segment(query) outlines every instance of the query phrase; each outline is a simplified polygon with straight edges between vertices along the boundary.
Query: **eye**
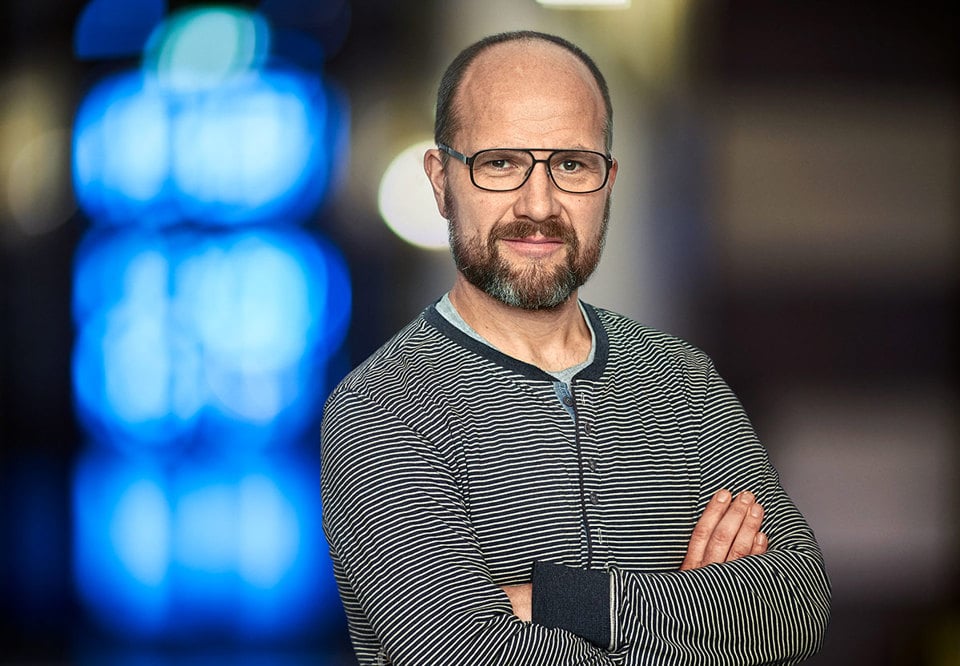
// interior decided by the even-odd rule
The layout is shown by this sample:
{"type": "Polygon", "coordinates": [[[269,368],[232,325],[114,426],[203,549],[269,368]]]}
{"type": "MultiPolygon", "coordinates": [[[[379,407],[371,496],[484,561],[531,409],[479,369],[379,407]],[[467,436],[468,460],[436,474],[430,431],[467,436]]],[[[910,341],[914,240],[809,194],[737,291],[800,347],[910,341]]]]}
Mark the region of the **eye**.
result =
{"type": "Polygon", "coordinates": [[[559,164],[559,169],[566,172],[574,172],[582,168],[583,164],[580,162],[569,158],[562,160],[559,164]]]}
{"type": "Polygon", "coordinates": [[[498,172],[508,172],[524,169],[524,160],[526,156],[521,153],[516,153],[509,151],[498,150],[482,153],[479,155],[474,165],[475,170],[494,174],[498,172]]]}

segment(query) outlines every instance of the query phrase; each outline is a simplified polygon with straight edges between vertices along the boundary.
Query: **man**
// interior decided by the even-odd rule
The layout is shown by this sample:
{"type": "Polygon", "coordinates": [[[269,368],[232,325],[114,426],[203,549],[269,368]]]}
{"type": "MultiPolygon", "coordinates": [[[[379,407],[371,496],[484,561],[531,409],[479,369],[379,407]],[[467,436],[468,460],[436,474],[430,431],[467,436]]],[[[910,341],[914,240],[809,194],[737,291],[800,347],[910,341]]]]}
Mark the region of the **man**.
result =
{"type": "Polygon", "coordinates": [[[452,289],[346,378],[327,400],[322,437],[322,486],[325,528],[354,646],[361,664],[413,665],[720,664],[796,663],[818,649],[829,614],[829,589],[820,552],[808,525],[785,494],[741,407],[702,352],[670,336],[579,301],[576,294],[599,260],[618,163],[609,157],[612,114],[606,84],[590,58],[569,42],[539,32],[497,34],[468,48],[451,64],[439,87],[436,129],[438,148],[425,154],[425,168],[450,233],[458,273],[452,289]]]}

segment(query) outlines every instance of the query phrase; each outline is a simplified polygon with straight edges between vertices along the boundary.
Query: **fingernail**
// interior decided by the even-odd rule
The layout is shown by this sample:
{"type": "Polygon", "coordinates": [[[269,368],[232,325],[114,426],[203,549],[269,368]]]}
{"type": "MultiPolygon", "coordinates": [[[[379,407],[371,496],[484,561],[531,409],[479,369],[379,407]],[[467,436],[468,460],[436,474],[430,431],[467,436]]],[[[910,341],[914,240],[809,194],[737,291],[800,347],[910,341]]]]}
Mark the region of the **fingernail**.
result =
{"type": "Polygon", "coordinates": [[[721,490],[717,495],[717,501],[721,503],[727,503],[731,498],[731,494],[726,490],[721,490]]]}
{"type": "Polygon", "coordinates": [[[755,543],[757,546],[761,546],[765,545],[766,539],[765,535],[762,533],[757,533],[755,537],[755,543]]]}
{"type": "Polygon", "coordinates": [[[747,491],[745,491],[740,494],[739,498],[742,503],[747,504],[753,503],[754,499],[751,493],[747,491]]]}
{"type": "Polygon", "coordinates": [[[760,504],[755,504],[751,508],[751,515],[756,518],[760,517],[762,514],[762,508],[760,504]]]}

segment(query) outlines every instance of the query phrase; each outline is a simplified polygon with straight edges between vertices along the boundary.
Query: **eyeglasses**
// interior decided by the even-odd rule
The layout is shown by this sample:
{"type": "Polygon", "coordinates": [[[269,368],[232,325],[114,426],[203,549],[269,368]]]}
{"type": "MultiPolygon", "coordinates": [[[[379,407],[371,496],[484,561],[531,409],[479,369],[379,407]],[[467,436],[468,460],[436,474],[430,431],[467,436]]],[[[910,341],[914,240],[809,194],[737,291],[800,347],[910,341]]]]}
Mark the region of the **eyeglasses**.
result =
{"type": "Polygon", "coordinates": [[[517,190],[525,184],[537,163],[544,163],[551,180],[558,189],[570,193],[584,194],[598,191],[606,185],[613,162],[611,157],[599,152],[584,150],[569,150],[498,148],[481,150],[469,157],[444,144],[438,144],[439,149],[467,165],[470,170],[471,181],[477,187],[484,190],[502,192],[517,190]],[[532,151],[549,151],[547,159],[536,159],[532,151]]]}

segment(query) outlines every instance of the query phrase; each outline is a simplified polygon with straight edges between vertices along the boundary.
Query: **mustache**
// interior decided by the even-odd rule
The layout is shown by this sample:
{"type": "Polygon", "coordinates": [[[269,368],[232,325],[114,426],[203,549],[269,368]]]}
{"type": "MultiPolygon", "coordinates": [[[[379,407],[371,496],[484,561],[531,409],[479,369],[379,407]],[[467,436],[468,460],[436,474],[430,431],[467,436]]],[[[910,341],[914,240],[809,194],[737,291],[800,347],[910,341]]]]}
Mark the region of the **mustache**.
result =
{"type": "Polygon", "coordinates": [[[492,230],[490,236],[491,241],[507,238],[525,238],[540,233],[547,237],[559,239],[571,245],[577,246],[578,241],[573,228],[565,224],[558,218],[552,217],[545,220],[536,222],[526,219],[519,219],[499,225],[492,230]]]}

